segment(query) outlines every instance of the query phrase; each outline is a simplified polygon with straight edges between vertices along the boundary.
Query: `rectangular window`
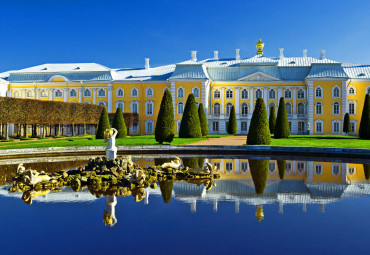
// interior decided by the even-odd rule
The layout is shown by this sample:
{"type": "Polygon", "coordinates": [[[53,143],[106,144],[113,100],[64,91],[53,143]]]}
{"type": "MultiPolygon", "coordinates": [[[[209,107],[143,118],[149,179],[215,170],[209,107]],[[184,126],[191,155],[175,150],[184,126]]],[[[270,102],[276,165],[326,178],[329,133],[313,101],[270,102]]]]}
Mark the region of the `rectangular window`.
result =
{"type": "Polygon", "coordinates": [[[215,121],[211,124],[213,125],[213,130],[214,132],[218,132],[219,130],[219,122],[215,121]]]}
{"type": "Polygon", "coordinates": [[[275,162],[270,162],[269,165],[269,171],[274,172],[276,168],[275,167],[275,162]]]}
{"type": "Polygon", "coordinates": [[[151,116],[152,114],[153,116],[153,105],[150,103],[148,103],[147,106],[147,115],[151,116]]]}
{"type": "Polygon", "coordinates": [[[356,129],[355,122],[351,122],[350,125],[351,130],[350,131],[351,133],[355,133],[356,131],[356,129]]]}
{"type": "Polygon", "coordinates": [[[242,123],[241,121],[241,131],[247,131],[248,126],[247,128],[247,122],[243,121],[242,123]]]}
{"type": "Polygon", "coordinates": [[[319,176],[322,174],[322,164],[315,164],[315,173],[318,177],[319,176]]]}
{"type": "Polygon", "coordinates": [[[232,171],[233,169],[233,163],[231,162],[226,162],[225,168],[226,166],[226,171],[232,171]]]}
{"type": "Polygon", "coordinates": [[[338,177],[340,173],[340,165],[336,164],[333,164],[332,168],[332,172],[333,176],[338,177]]]}
{"type": "Polygon", "coordinates": [[[147,132],[149,133],[152,133],[153,131],[153,123],[152,122],[148,122],[147,125],[147,130],[148,128],[147,132]]]}
{"type": "Polygon", "coordinates": [[[316,131],[317,133],[321,133],[322,131],[322,123],[321,122],[317,122],[316,125],[316,131]]]}
{"type": "Polygon", "coordinates": [[[355,107],[354,103],[349,103],[349,113],[350,115],[354,115],[355,113],[355,107]]]}
{"type": "Polygon", "coordinates": [[[248,162],[241,162],[241,170],[244,172],[248,171],[248,162]]]}
{"type": "Polygon", "coordinates": [[[304,170],[304,162],[298,162],[297,164],[297,168],[299,172],[303,172],[304,170]]]}
{"type": "Polygon", "coordinates": [[[292,166],[291,162],[287,162],[286,165],[286,171],[289,172],[292,170],[292,166]]]}
{"type": "Polygon", "coordinates": [[[220,163],[218,162],[216,162],[213,164],[216,169],[216,170],[220,170],[220,163]]]}
{"type": "Polygon", "coordinates": [[[339,133],[340,131],[340,127],[339,122],[334,122],[333,125],[333,132],[335,133],[339,133]]]}

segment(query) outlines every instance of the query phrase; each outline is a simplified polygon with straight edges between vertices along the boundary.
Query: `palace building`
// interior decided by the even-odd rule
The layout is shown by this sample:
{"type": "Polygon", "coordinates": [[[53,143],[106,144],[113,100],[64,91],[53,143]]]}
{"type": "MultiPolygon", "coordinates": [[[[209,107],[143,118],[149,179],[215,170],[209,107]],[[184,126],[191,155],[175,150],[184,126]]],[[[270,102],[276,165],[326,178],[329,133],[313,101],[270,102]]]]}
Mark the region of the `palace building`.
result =
{"type": "Polygon", "coordinates": [[[210,133],[217,134],[226,134],[226,127],[231,107],[235,104],[238,134],[247,134],[256,99],[262,96],[268,110],[273,104],[277,108],[279,98],[284,97],[292,134],[342,134],[342,123],[346,112],[351,115],[351,132],[357,135],[366,92],[370,94],[370,65],[342,63],[325,57],[325,51],[320,51],[320,58],[309,57],[305,49],[301,57],[284,57],[284,51],[281,47],[279,57],[268,57],[263,54],[264,45],[259,39],[256,55],[248,58],[242,58],[238,48],[234,58],[219,59],[218,51],[214,51],[213,59],[197,60],[197,51],[192,51],[190,60],[176,64],[150,68],[149,59],[145,59],[145,68],[131,68],[113,69],[94,63],[46,64],[0,74],[0,86],[7,87],[6,94],[12,97],[105,105],[110,113],[114,113],[119,106],[126,112],[138,113],[139,118],[130,128],[130,134],[135,135],[153,134],[156,120],[164,90],[170,89],[173,99],[178,132],[186,100],[189,94],[193,93],[198,103],[203,103],[207,115],[210,133]]]}

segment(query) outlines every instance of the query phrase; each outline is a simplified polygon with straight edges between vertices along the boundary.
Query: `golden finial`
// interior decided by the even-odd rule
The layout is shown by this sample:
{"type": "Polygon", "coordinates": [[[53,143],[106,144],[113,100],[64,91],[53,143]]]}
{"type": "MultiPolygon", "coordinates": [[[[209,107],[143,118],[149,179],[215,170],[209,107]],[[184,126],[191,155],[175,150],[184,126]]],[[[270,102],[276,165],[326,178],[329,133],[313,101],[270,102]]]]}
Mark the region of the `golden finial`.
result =
{"type": "Polygon", "coordinates": [[[263,54],[264,42],[263,44],[260,38],[258,42],[256,45],[257,50],[257,54],[263,54]]]}
{"type": "Polygon", "coordinates": [[[264,219],[263,206],[261,205],[257,205],[256,207],[256,211],[255,215],[258,221],[260,222],[264,219]]]}

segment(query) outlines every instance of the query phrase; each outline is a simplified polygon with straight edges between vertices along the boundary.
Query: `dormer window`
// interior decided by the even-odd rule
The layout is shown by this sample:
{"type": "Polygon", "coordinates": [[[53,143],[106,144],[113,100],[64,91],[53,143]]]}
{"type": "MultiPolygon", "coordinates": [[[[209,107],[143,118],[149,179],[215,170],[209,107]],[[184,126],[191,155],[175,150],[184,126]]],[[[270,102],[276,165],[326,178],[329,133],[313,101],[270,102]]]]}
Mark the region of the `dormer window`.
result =
{"type": "Polygon", "coordinates": [[[288,63],[290,64],[296,64],[296,62],[295,61],[291,61],[291,62],[288,63]]]}
{"type": "Polygon", "coordinates": [[[80,70],[80,67],[76,67],[75,70],[80,70]]]}
{"type": "Polygon", "coordinates": [[[41,70],[44,71],[48,70],[46,67],[41,70]]]}
{"type": "Polygon", "coordinates": [[[366,75],[363,73],[361,73],[357,76],[360,76],[361,77],[366,75]]]}

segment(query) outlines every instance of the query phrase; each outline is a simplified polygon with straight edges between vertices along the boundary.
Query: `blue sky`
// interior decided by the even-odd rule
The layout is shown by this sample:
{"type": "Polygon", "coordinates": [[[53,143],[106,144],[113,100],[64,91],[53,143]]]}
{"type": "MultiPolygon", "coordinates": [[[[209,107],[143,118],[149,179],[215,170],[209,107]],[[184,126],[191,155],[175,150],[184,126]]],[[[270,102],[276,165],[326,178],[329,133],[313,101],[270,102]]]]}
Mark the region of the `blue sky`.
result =
{"type": "Polygon", "coordinates": [[[354,62],[370,64],[370,0],[353,0],[269,1],[234,0],[230,1],[157,0],[153,1],[131,0],[100,1],[90,0],[1,0],[0,28],[1,32],[0,47],[0,72],[28,67],[46,63],[96,62],[112,68],[131,67],[144,67],[144,58],[149,57],[152,66],[174,63],[190,59],[190,50],[198,50],[198,59],[211,58],[214,50],[218,50],[220,57],[235,57],[235,48],[241,48],[241,57],[251,57],[256,53],[255,44],[260,37],[265,44],[265,56],[278,56],[280,47],[285,48],[285,56],[302,56],[302,49],[308,49],[308,55],[318,57],[320,49],[326,49],[326,57],[345,62],[354,62]]]}

